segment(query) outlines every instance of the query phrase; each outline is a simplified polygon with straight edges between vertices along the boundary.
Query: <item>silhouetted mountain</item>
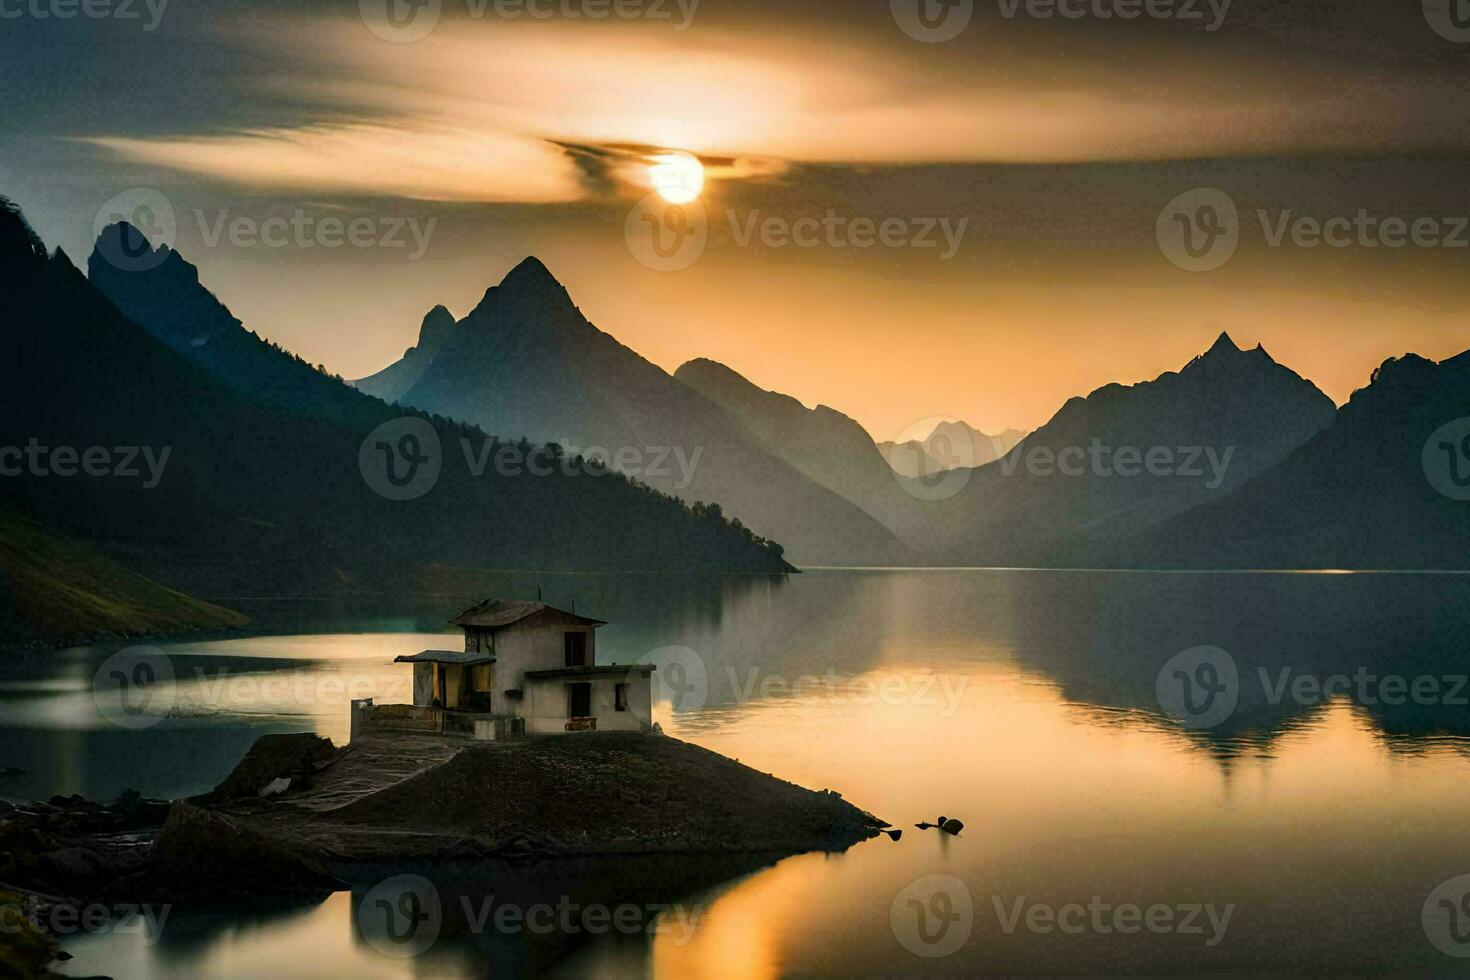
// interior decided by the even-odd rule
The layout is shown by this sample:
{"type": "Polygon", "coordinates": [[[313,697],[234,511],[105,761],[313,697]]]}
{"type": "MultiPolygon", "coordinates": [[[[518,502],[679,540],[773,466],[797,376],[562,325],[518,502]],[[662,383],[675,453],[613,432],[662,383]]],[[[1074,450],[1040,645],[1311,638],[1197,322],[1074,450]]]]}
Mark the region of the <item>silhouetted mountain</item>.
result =
{"type": "MultiPolygon", "coordinates": [[[[1335,406],[1314,385],[1273,360],[1261,347],[1243,352],[1223,333],[1210,349],[1180,370],[1134,386],[1112,384],[1067,402],[1049,422],[1023,440],[1001,460],[973,470],[958,491],[935,502],[932,518],[921,528],[932,535],[930,547],[956,561],[1005,564],[1067,562],[1083,542],[1094,556],[1108,552],[1096,543],[1122,540],[1203,503],[1224,498],[1251,478],[1264,472],[1333,421],[1335,406]],[[947,529],[959,538],[947,543],[947,529]]],[[[955,487],[964,481],[962,470],[941,475],[955,487]]]]}
{"type": "Polygon", "coordinates": [[[761,389],[725,365],[706,359],[696,359],[682,365],[673,376],[729,412],[751,440],[815,482],[844,497],[891,528],[908,522],[896,518],[899,513],[916,505],[915,499],[904,492],[867,431],[850,417],[822,404],[810,410],[792,396],[761,389]]]}
{"type": "Polygon", "coordinates": [[[421,326],[417,345],[406,350],[401,359],[376,374],[351,383],[360,390],[391,403],[397,402],[420,378],[446,343],[455,325],[453,316],[444,305],[437,305],[425,317],[421,326]]]}
{"type": "Polygon", "coordinates": [[[880,452],[893,470],[906,477],[920,477],[956,468],[981,466],[1000,458],[1012,449],[1027,433],[1010,428],[992,436],[957,419],[953,422],[939,422],[923,440],[915,439],[903,442],[885,441],[877,444],[880,452]]]}
{"type": "Polygon", "coordinates": [[[142,233],[124,222],[103,229],[88,260],[88,279],[128,318],[241,394],[269,406],[358,425],[382,412],[346,385],[324,376],[323,371],[247,329],[200,281],[198,269],[166,245],[155,249],[142,233]],[[108,257],[128,255],[133,261],[118,264],[108,257]]]}
{"type": "Polygon", "coordinates": [[[1446,435],[1439,430],[1470,415],[1470,355],[1470,350],[1438,364],[1413,354],[1386,361],[1338,413],[1333,423],[1273,468],[1242,486],[1234,495],[1178,517],[1148,534],[1127,553],[1127,560],[1137,564],[1283,568],[1470,568],[1470,501],[1458,497],[1470,496],[1470,421],[1446,435]],[[1437,489],[1434,480],[1455,495],[1449,496],[1437,489]]]}
{"type": "Polygon", "coordinates": [[[457,324],[418,381],[400,397],[400,403],[470,421],[491,431],[519,434],[605,455],[614,467],[654,487],[689,500],[712,501],[760,533],[780,538],[794,560],[809,563],[885,563],[905,560],[910,553],[883,525],[848,501],[817,484],[752,441],[730,414],[592,325],[542,263],[529,257],[486,293],[474,310],[457,324]]]}
{"type": "MultiPolygon", "coordinates": [[[[390,499],[368,483],[379,457],[369,434],[406,414],[302,365],[289,354],[256,342],[198,283],[191,266],[172,255],[131,283],[104,275],[137,314],[158,321],[158,336],[209,338],[207,343],[175,351],[127,317],[58,251],[50,258],[36,248],[17,211],[0,207],[0,326],[7,356],[0,360],[0,378],[13,409],[0,416],[0,446],[69,447],[67,456],[45,454],[46,467],[77,470],[76,456],[139,469],[139,477],[42,474],[28,463],[24,475],[0,481],[0,491],[9,507],[94,541],[153,578],[190,591],[235,594],[323,589],[413,588],[429,566],[780,571],[780,550],[725,520],[716,509],[692,510],[678,501],[585,466],[564,466],[560,449],[500,443],[467,425],[412,413],[423,463],[438,458],[441,470],[416,499],[390,499]],[[509,456],[523,464],[512,473],[490,464],[477,476],[465,456],[509,456]],[[280,404],[299,390],[301,405],[280,404]]],[[[377,436],[383,445],[405,447],[391,431],[377,436]]]]}

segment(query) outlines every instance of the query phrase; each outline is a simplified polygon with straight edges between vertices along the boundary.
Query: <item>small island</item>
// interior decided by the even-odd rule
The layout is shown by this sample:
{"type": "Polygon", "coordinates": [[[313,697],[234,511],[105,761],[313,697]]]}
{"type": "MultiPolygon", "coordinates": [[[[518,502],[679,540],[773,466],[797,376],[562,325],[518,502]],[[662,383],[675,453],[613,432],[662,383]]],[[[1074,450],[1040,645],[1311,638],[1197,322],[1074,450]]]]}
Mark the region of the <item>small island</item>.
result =
{"type": "Polygon", "coordinates": [[[489,862],[524,865],[552,859],[650,855],[744,855],[768,860],[809,851],[840,851],[877,835],[890,825],[828,790],[809,790],[662,733],[651,718],[651,664],[596,665],[595,632],[602,623],[543,603],[493,600],[471,608],[453,621],[465,631],[465,651],[431,651],[398,657],[414,671],[415,705],[353,704],[353,736],[346,747],[309,733],[262,736],[228,777],[210,793],[165,805],[134,805],[131,818],[74,798],[14,811],[0,826],[34,844],[27,860],[10,868],[8,881],[58,899],[167,900],[277,894],[319,895],[403,863],[489,862]]]}

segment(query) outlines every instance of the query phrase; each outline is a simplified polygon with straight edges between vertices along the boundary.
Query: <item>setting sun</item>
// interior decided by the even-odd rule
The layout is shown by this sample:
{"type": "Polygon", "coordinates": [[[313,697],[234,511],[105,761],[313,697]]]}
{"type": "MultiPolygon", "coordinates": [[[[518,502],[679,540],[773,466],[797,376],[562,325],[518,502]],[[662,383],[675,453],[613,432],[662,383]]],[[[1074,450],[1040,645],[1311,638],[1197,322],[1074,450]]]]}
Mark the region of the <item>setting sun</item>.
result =
{"type": "Polygon", "coordinates": [[[675,152],[656,156],[649,167],[650,182],[657,192],[668,202],[674,204],[689,203],[698,197],[704,185],[704,168],[696,157],[684,152],[675,152]]]}

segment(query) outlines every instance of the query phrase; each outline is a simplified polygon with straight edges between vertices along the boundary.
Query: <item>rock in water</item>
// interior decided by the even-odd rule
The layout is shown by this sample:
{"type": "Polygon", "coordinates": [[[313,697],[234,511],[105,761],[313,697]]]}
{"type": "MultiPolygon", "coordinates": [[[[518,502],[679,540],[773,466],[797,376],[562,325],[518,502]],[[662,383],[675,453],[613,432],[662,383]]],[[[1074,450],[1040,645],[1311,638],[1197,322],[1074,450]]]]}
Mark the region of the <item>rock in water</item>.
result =
{"type": "Polygon", "coordinates": [[[942,832],[953,835],[959,835],[964,826],[963,822],[957,819],[949,818],[951,819],[945,819],[938,825],[942,832]]]}

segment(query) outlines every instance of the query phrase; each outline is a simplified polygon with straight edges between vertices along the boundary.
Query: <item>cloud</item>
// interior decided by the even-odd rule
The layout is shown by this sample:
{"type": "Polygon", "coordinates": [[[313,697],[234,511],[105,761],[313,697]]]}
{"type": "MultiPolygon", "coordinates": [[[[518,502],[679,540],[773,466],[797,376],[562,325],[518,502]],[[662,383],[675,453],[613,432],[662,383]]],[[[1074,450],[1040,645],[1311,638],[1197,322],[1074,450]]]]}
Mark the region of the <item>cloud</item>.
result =
{"type": "Polygon", "coordinates": [[[255,18],[225,24],[233,44],[250,44],[285,65],[259,93],[315,110],[317,122],[215,135],[100,137],[90,141],[136,160],[252,185],[457,201],[556,203],[600,197],[640,184],[642,155],[666,147],[701,155],[712,181],[771,177],[792,164],[1040,163],[1149,160],[1461,146],[1470,140],[1470,125],[1446,94],[1464,95],[1464,82],[1442,77],[1433,99],[1414,77],[1359,85],[1338,66],[1304,67],[1273,91],[1226,81],[1248,77],[1247,56],[1233,50],[1200,61],[1193,72],[1164,73],[1170,84],[1149,86],[1068,59],[1029,60],[1017,44],[994,44],[983,60],[961,60],[916,44],[874,44],[871,37],[775,35],[768,30],[642,30],[626,25],[449,19],[415,44],[385,44],[354,18],[255,18]]]}
{"type": "Polygon", "coordinates": [[[330,124],[289,129],[255,130],[220,136],[157,138],[98,137],[87,140],[133,161],[153,164],[262,189],[295,189],[363,196],[395,196],[419,200],[533,203],[555,203],[580,199],[582,191],[575,166],[559,148],[542,140],[505,133],[431,124],[398,124],[330,124]]]}

